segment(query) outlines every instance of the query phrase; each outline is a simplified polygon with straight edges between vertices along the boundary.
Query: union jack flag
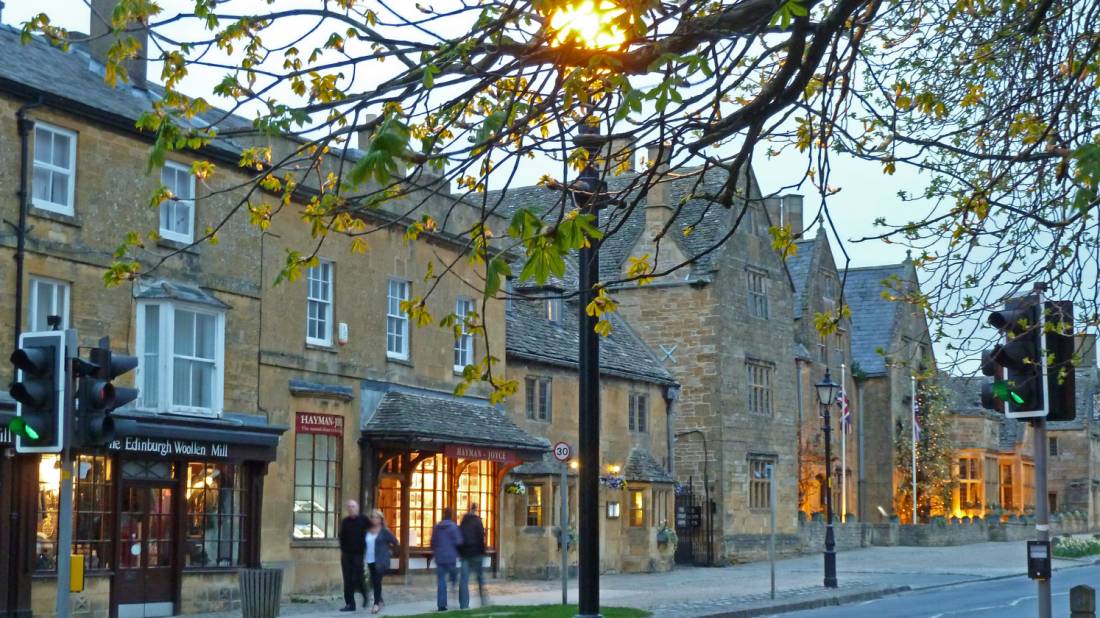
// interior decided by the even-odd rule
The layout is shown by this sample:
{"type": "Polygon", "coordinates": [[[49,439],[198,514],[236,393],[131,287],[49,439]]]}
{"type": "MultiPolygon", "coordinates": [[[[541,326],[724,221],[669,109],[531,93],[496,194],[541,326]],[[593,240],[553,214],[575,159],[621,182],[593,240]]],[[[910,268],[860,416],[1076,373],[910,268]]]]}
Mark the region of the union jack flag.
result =
{"type": "Polygon", "coordinates": [[[837,395],[837,403],[841,409],[841,422],[843,430],[846,434],[852,434],[852,416],[849,401],[843,389],[841,389],[837,395]]]}

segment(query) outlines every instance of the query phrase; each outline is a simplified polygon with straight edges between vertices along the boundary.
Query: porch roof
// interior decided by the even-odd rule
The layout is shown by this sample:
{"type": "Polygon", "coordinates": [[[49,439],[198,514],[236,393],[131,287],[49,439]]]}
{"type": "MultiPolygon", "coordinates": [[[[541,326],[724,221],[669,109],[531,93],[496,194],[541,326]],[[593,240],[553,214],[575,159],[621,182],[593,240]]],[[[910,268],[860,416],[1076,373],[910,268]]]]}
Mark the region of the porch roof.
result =
{"type": "Polygon", "coordinates": [[[362,434],[367,440],[409,442],[416,445],[438,448],[448,445],[481,446],[514,450],[530,460],[547,451],[549,444],[545,439],[532,436],[516,425],[507,417],[503,409],[478,400],[441,395],[391,390],[383,394],[362,429],[362,434]]]}

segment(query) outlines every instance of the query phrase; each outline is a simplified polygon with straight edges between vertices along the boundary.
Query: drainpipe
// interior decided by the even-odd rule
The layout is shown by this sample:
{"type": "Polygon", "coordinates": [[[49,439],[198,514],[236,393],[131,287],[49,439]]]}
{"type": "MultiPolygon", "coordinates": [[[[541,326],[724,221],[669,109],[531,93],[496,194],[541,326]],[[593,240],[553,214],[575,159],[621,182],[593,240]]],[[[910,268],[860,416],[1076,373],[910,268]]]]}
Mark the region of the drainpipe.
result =
{"type": "Polygon", "coordinates": [[[673,432],[673,418],[675,402],[678,400],[680,393],[680,387],[677,383],[666,387],[664,394],[666,402],[666,457],[667,459],[666,468],[670,476],[675,478],[674,467],[674,450],[675,436],[673,432]]]}
{"type": "Polygon", "coordinates": [[[796,380],[797,421],[796,430],[796,469],[797,473],[796,486],[799,490],[797,509],[801,509],[803,496],[801,494],[801,477],[803,462],[803,445],[802,440],[803,408],[802,377],[801,372],[803,361],[797,357],[795,358],[796,380]]]}
{"type": "Polygon", "coordinates": [[[857,505],[859,521],[862,522],[866,521],[865,493],[864,441],[865,430],[864,421],[866,409],[862,406],[863,398],[863,381],[856,381],[857,406],[858,460],[857,505]]]}
{"type": "Polygon", "coordinates": [[[26,118],[26,112],[35,107],[41,106],[39,101],[23,104],[16,112],[17,127],[20,141],[20,157],[19,180],[17,195],[19,210],[18,221],[16,226],[17,244],[14,257],[16,264],[15,298],[13,328],[13,347],[17,347],[19,335],[22,331],[22,322],[24,287],[24,263],[28,212],[30,203],[28,192],[28,181],[29,143],[28,136],[33,128],[34,123],[26,118]]]}

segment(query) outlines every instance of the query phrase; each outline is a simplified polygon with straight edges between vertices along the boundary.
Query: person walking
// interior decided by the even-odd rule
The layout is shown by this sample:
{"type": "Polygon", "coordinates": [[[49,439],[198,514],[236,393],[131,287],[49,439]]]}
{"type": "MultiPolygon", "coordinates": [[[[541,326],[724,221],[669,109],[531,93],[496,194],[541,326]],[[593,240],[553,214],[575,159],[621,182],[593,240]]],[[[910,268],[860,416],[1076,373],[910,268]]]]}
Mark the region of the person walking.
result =
{"type": "Polygon", "coordinates": [[[348,500],[346,504],[346,515],[341,522],[338,536],[341,555],[341,565],[344,587],[345,606],[340,611],[355,611],[355,593],[360,592],[363,596],[363,606],[367,606],[368,600],[367,593],[364,581],[364,557],[366,546],[366,535],[369,523],[367,518],[359,512],[359,504],[354,500],[348,500]]]}
{"type": "Polygon", "coordinates": [[[447,608],[448,595],[447,590],[447,579],[454,579],[458,556],[458,550],[463,541],[461,531],[453,519],[453,511],[449,508],[444,508],[442,512],[442,519],[433,528],[431,539],[431,547],[436,564],[437,582],[437,609],[444,612],[447,608]]]}
{"type": "Polygon", "coordinates": [[[472,570],[476,576],[480,600],[482,608],[488,604],[488,598],[486,593],[483,570],[484,557],[486,546],[484,525],[478,513],[478,503],[471,503],[469,510],[463,517],[459,526],[463,539],[463,543],[459,550],[462,560],[460,575],[459,592],[460,609],[465,609],[469,608],[469,577],[472,570]]]}
{"type": "Polygon", "coordinates": [[[369,523],[365,538],[366,549],[364,558],[369,573],[374,602],[371,613],[377,613],[383,608],[384,604],[382,593],[382,578],[389,568],[392,552],[396,550],[399,544],[397,539],[386,526],[383,514],[380,510],[375,509],[370,512],[368,519],[369,523]]]}

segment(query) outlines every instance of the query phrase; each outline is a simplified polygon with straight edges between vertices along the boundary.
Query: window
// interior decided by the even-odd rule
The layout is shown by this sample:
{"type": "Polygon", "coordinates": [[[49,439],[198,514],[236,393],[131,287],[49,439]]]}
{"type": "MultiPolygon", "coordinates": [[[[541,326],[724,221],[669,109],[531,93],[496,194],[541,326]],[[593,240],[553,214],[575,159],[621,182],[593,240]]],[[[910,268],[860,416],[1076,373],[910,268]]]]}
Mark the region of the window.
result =
{"type": "Polygon", "coordinates": [[[635,393],[631,393],[629,398],[628,425],[630,431],[647,432],[648,410],[648,396],[645,394],[635,393]]]}
{"type": "Polygon", "coordinates": [[[833,361],[839,363],[845,363],[845,352],[846,330],[842,329],[838,329],[835,334],[834,352],[833,361]]]}
{"type": "Polygon", "coordinates": [[[482,519],[485,532],[486,544],[491,547],[495,547],[496,514],[497,466],[492,462],[481,460],[460,463],[461,471],[458,478],[458,488],[456,498],[456,513],[458,522],[469,509],[471,503],[476,503],[478,507],[478,512],[482,519]]]}
{"type": "Polygon", "coordinates": [[[299,539],[333,538],[337,537],[340,510],[339,491],[341,484],[342,450],[342,436],[320,433],[300,433],[296,433],[295,453],[295,489],[293,511],[294,518],[293,537],[299,539]]]}
{"type": "Polygon", "coordinates": [[[160,235],[169,240],[188,243],[193,242],[195,194],[194,177],[188,167],[177,163],[167,162],[161,169],[161,183],[172,195],[160,204],[160,235]]]}
{"type": "Polygon", "coordinates": [[[958,461],[959,495],[960,506],[965,509],[981,506],[981,478],[978,460],[972,457],[962,457],[958,461]]]}
{"type": "Polygon", "coordinates": [[[308,288],[307,295],[307,332],[306,339],[307,343],[329,347],[332,343],[333,321],[333,264],[329,261],[321,261],[318,265],[309,269],[307,275],[308,288]]]}
{"type": "Polygon", "coordinates": [[[60,329],[68,329],[69,321],[68,317],[70,284],[54,280],[32,277],[30,281],[30,310],[29,331],[42,331],[51,329],[46,318],[52,315],[60,316],[61,320],[60,329]]]}
{"type": "MultiPolygon", "coordinates": [[[[76,461],[76,475],[74,481],[74,504],[73,553],[85,556],[85,567],[90,570],[111,569],[113,561],[112,543],[113,473],[111,458],[105,456],[79,455],[76,461]]],[[[58,455],[41,455],[39,467],[38,491],[37,542],[34,567],[36,571],[51,571],[56,570],[60,479],[60,467],[58,455]]]]}
{"type": "Polygon", "coordinates": [[[547,319],[551,322],[557,322],[561,320],[562,304],[562,298],[550,298],[546,300],[546,313],[547,319]]]}
{"type": "Polygon", "coordinates": [[[646,524],[646,515],[644,495],[644,490],[630,490],[630,518],[629,522],[631,527],[644,527],[646,524]]]}
{"type": "Polygon", "coordinates": [[[772,407],[771,382],[772,366],[761,363],[750,362],[746,364],[749,395],[748,407],[750,412],[758,414],[771,415],[773,411],[772,407]]]}
{"type": "Polygon", "coordinates": [[[744,214],[740,225],[744,232],[751,235],[755,235],[756,229],[755,212],[751,205],[746,204],[744,208],[744,214]]]}
{"type": "Polygon", "coordinates": [[[244,564],[247,516],[246,501],[246,483],[240,466],[235,464],[195,463],[187,463],[186,498],[187,503],[185,568],[239,567],[244,564]]]}
{"type": "Polygon", "coordinates": [[[818,355],[819,361],[824,365],[828,365],[829,360],[827,340],[825,335],[819,335],[818,342],[818,355]]]}
{"type": "Polygon", "coordinates": [[[474,339],[466,323],[467,319],[472,320],[476,318],[473,301],[465,298],[459,298],[456,302],[455,314],[457,318],[456,327],[456,337],[454,347],[454,370],[461,373],[467,365],[471,365],[474,361],[474,339]]]}
{"type": "Polygon", "coordinates": [[[1013,510],[1017,507],[1014,500],[1013,483],[1013,467],[1011,463],[1000,464],[1000,504],[1004,510],[1013,510]]]}
{"type": "Polygon", "coordinates": [[[139,359],[137,382],[140,386],[140,406],[148,409],[214,415],[221,413],[224,363],[224,317],[222,313],[166,302],[149,302],[138,305],[137,344],[139,359]]]}
{"type": "Polygon", "coordinates": [[[768,457],[750,456],[749,463],[750,472],[749,487],[749,509],[768,509],[772,506],[770,500],[771,482],[771,470],[775,458],[768,457]]]}
{"type": "Polygon", "coordinates": [[[1058,496],[1057,492],[1048,492],[1048,503],[1049,513],[1058,513],[1058,496]]]}
{"type": "Polygon", "coordinates": [[[32,204],[37,208],[67,215],[74,215],[74,191],[77,137],[76,133],[46,124],[35,123],[32,191],[32,204]]]}
{"type": "Polygon", "coordinates": [[[821,272],[822,282],[822,298],[828,301],[834,301],[837,297],[837,280],[829,273],[821,272]]]}
{"type": "Polygon", "coordinates": [[[749,298],[749,312],[751,316],[756,318],[767,319],[769,314],[768,307],[767,288],[766,284],[767,280],[767,274],[756,270],[747,270],[749,298]]]}
{"type": "Polygon", "coordinates": [[[543,486],[538,484],[532,484],[527,487],[527,510],[526,525],[533,527],[543,527],[543,486]]]}
{"type": "Polygon", "coordinates": [[[1023,463],[1023,484],[1021,494],[1021,501],[1024,507],[1033,507],[1035,504],[1034,498],[1035,494],[1034,482],[1035,476],[1034,464],[1023,463]]]}
{"type": "Polygon", "coordinates": [[[552,379],[547,377],[527,376],[525,380],[526,408],[526,415],[528,419],[548,422],[552,420],[552,402],[551,395],[552,379]]]}
{"type": "Polygon", "coordinates": [[[429,547],[433,526],[442,518],[442,509],[451,505],[453,469],[449,460],[439,453],[418,463],[412,474],[409,496],[410,502],[410,547],[429,547]]]}
{"type": "Polygon", "coordinates": [[[1058,437],[1048,437],[1048,448],[1049,456],[1055,457],[1059,455],[1058,437]]]}
{"type": "Polygon", "coordinates": [[[410,282],[400,280],[390,279],[388,283],[387,306],[387,357],[403,360],[409,359],[409,326],[408,317],[402,309],[401,305],[403,301],[409,301],[410,282]]]}

